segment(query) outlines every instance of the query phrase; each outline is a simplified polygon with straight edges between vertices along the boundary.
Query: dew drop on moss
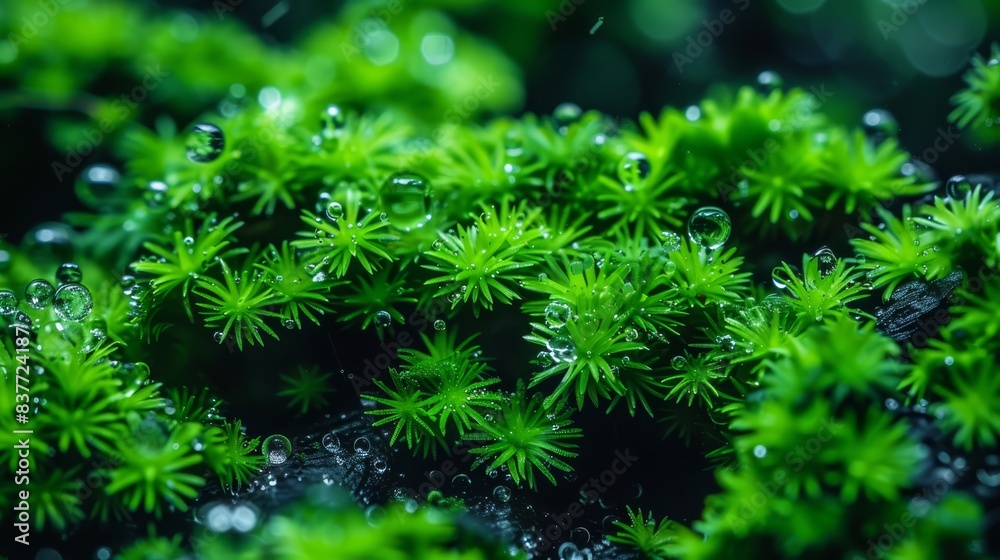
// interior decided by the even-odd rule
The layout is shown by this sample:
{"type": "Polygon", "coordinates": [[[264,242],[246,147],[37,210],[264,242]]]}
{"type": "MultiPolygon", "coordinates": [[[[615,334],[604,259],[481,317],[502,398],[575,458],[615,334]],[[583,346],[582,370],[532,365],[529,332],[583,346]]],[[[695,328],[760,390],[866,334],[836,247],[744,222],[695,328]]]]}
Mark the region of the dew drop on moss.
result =
{"type": "Polygon", "coordinates": [[[344,211],[342,206],[339,202],[335,201],[330,201],[327,205],[325,209],[326,216],[332,221],[336,221],[343,216],[344,211]]]}
{"type": "Polygon", "coordinates": [[[553,302],[548,304],[545,310],[545,319],[549,326],[555,328],[559,328],[566,324],[570,317],[571,311],[569,305],[559,302],[553,302]]]}
{"type": "Polygon", "coordinates": [[[278,465],[284,463],[288,458],[291,453],[292,446],[290,440],[284,436],[277,433],[266,438],[262,444],[262,451],[264,456],[267,460],[269,465],[278,465]]]}
{"type": "Polygon", "coordinates": [[[822,277],[826,277],[836,269],[837,261],[836,255],[833,252],[829,247],[824,246],[816,252],[814,256],[818,259],[818,269],[822,277]]]}
{"type": "Polygon", "coordinates": [[[89,290],[82,285],[73,283],[67,283],[59,287],[55,292],[53,298],[53,308],[56,314],[61,318],[65,320],[76,321],[80,321],[87,317],[91,312],[93,308],[93,299],[89,290]]]}
{"type": "Polygon", "coordinates": [[[436,320],[433,324],[434,329],[438,331],[443,331],[446,329],[446,325],[445,321],[441,320],[436,320]]]}
{"type": "Polygon", "coordinates": [[[727,213],[718,207],[703,207],[694,212],[688,222],[688,234],[692,241],[710,250],[718,249],[728,240],[732,229],[731,221],[727,213]]]}
{"type": "Polygon", "coordinates": [[[82,203],[93,209],[100,209],[109,205],[116,197],[120,175],[114,168],[104,164],[96,164],[86,168],[80,173],[75,182],[75,192],[82,203]]]}
{"type": "Polygon", "coordinates": [[[36,309],[44,309],[47,305],[51,304],[55,290],[51,283],[43,279],[39,278],[28,283],[24,291],[25,301],[32,307],[36,309]]]}
{"type": "Polygon", "coordinates": [[[671,360],[671,364],[672,368],[678,371],[683,371],[687,369],[688,365],[687,359],[683,356],[677,355],[679,356],[674,356],[671,360]]]}
{"type": "Polygon", "coordinates": [[[221,344],[224,338],[224,334],[220,331],[218,331],[213,334],[213,338],[216,343],[220,343],[221,344]]]}
{"type": "Polygon", "coordinates": [[[669,253],[680,249],[681,243],[681,236],[674,232],[669,230],[661,232],[661,239],[663,250],[669,253]]]}
{"type": "Polygon", "coordinates": [[[553,118],[557,126],[564,127],[576,122],[582,115],[582,111],[580,107],[574,103],[566,102],[559,105],[553,110],[553,118]]]}
{"type": "Polygon", "coordinates": [[[547,346],[550,352],[551,357],[556,361],[561,362],[574,362],[577,358],[575,353],[576,347],[570,337],[560,334],[555,336],[547,342],[547,346]]]}
{"type": "Polygon", "coordinates": [[[947,182],[945,188],[946,195],[952,200],[959,201],[964,200],[971,191],[971,185],[966,177],[962,175],[957,175],[950,178],[947,182]]]}
{"type": "Polygon", "coordinates": [[[650,173],[651,167],[647,157],[642,153],[633,151],[625,154],[619,163],[618,172],[618,176],[622,184],[636,186],[641,185],[650,173]]]}
{"type": "Polygon", "coordinates": [[[225,139],[222,130],[215,125],[204,123],[193,125],[188,137],[186,144],[187,156],[190,161],[198,163],[205,163],[213,161],[220,156],[225,146],[225,139]]]}
{"type": "Polygon", "coordinates": [[[382,310],[375,313],[374,317],[374,321],[377,327],[386,327],[391,324],[392,320],[390,313],[384,310],[382,310]]]}
{"type": "Polygon", "coordinates": [[[634,327],[630,327],[625,329],[624,333],[624,337],[627,342],[632,342],[638,339],[639,333],[634,327]]]}
{"type": "Polygon", "coordinates": [[[0,290],[0,315],[4,315],[4,316],[12,314],[17,309],[18,303],[18,299],[12,290],[0,290]]]}
{"type": "Polygon", "coordinates": [[[384,183],[381,194],[382,205],[388,212],[391,223],[406,230],[416,227],[421,227],[428,217],[431,193],[429,184],[422,176],[412,173],[398,173],[389,177],[384,183]]]}
{"type": "Polygon", "coordinates": [[[344,127],[346,120],[345,114],[338,105],[331,104],[324,109],[321,115],[321,130],[324,137],[331,138],[336,135],[338,131],[344,127]]]}

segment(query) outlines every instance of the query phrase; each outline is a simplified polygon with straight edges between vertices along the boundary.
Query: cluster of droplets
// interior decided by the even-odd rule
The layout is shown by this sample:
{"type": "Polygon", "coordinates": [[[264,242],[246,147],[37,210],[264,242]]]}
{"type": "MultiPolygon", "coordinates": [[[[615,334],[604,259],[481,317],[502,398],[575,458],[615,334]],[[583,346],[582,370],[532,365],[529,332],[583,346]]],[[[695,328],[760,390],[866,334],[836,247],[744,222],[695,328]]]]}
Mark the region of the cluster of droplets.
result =
{"type": "Polygon", "coordinates": [[[566,303],[554,301],[548,304],[544,311],[544,317],[548,326],[557,333],[546,342],[546,349],[538,354],[537,361],[543,367],[548,368],[555,364],[572,362],[577,359],[575,344],[565,328],[566,323],[570,321],[573,315],[570,306],[566,303]]]}
{"type": "Polygon", "coordinates": [[[261,518],[258,508],[251,503],[243,502],[234,504],[221,501],[216,501],[207,504],[197,509],[194,514],[194,521],[214,533],[225,533],[229,532],[248,533],[256,527],[261,518]]]}
{"type": "MultiPolygon", "coordinates": [[[[93,298],[89,289],[82,285],[83,273],[75,263],[64,263],[57,268],[56,277],[58,288],[46,280],[41,278],[30,281],[25,287],[23,294],[25,302],[30,307],[37,310],[43,310],[51,306],[56,316],[65,321],[80,322],[87,318],[93,310],[93,298]]],[[[18,310],[20,302],[16,294],[10,290],[1,290],[0,295],[0,315],[11,316],[15,323],[31,326],[31,321],[27,314],[18,310]]]]}

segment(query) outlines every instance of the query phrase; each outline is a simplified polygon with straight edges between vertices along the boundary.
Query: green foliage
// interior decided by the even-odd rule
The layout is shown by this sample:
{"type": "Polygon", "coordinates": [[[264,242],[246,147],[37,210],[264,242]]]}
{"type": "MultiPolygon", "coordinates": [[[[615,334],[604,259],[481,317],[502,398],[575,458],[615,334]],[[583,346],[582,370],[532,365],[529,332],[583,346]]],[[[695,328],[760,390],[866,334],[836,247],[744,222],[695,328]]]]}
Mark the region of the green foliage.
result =
{"type": "Polygon", "coordinates": [[[301,414],[330,405],[324,395],[332,391],[327,382],[333,374],[329,373],[320,376],[318,365],[308,368],[300,365],[294,377],[290,375],[282,375],[281,379],[285,384],[286,388],[276,394],[288,399],[287,407],[292,408],[298,405],[301,414]]]}
{"type": "Polygon", "coordinates": [[[202,314],[208,327],[222,329],[215,337],[218,343],[222,344],[232,331],[238,347],[242,350],[244,340],[252,344],[264,344],[260,332],[261,330],[278,340],[277,334],[265,322],[266,317],[281,317],[278,313],[265,309],[265,304],[274,300],[274,293],[261,275],[252,275],[248,269],[232,273],[225,261],[221,261],[223,283],[211,277],[198,277],[193,292],[205,300],[195,304],[203,309],[202,314]]]}
{"type": "Polygon", "coordinates": [[[957,106],[949,115],[948,119],[962,128],[971,127],[977,134],[985,139],[995,142],[997,138],[994,126],[1000,115],[1000,44],[994,43],[991,47],[989,59],[978,54],[971,61],[972,66],[963,77],[967,86],[952,97],[952,103],[957,106]]]}
{"type": "Polygon", "coordinates": [[[466,435],[468,440],[484,442],[481,446],[472,449],[471,453],[481,456],[473,463],[474,467],[489,462],[488,469],[493,470],[505,465],[515,484],[520,485],[523,480],[532,489],[536,488],[536,470],[553,484],[557,484],[552,469],[570,473],[573,468],[559,457],[570,458],[577,456],[574,440],[582,436],[580,428],[570,428],[570,413],[561,402],[552,408],[543,405],[541,395],[537,393],[528,398],[523,383],[519,382],[516,392],[502,402],[496,422],[483,422],[478,425],[478,432],[466,435]]]}
{"type": "Polygon", "coordinates": [[[650,511],[646,517],[640,508],[633,511],[631,507],[625,506],[630,519],[628,523],[618,521],[614,523],[618,531],[608,536],[608,540],[639,551],[642,558],[652,560],[662,560],[681,557],[679,553],[683,548],[682,542],[697,537],[692,531],[670,520],[664,518],[657,522],[650,511]]]}

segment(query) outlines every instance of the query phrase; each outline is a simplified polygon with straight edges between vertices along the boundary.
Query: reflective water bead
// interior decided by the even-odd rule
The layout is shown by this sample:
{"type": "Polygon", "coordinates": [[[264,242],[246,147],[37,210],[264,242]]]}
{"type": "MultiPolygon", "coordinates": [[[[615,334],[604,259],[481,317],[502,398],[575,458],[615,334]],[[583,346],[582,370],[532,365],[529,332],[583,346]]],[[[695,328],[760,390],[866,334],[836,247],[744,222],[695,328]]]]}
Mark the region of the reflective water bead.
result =
{"type": "Polygon", "coordinates": [[[950,178],[947,182],[945,188],[946,195],[952,200],[959,201],[965,199],[972,189],[968,179],[962,175],[957,175],[950,178]]]}
{"type": "Polygon", "coordinates": [[[336,221],[343,216],[344,211],[343,207],[339,202],[335,201],[330,201],[327,205],[325,209],[326,216],[332,221],[336,221]]]}
{"type": "Polygon", "coordinates": [[[672,368],[678,371],[683,371],[687,369],[688,363],[687,359],[683,356],[677,355],[679,356],[674,356],[671,360],[671,364],[672,368]]]}
{"type": "Polygon", "coordinates": [[[371,449],[371,443],[367,437],[362,436],[357,438],[354,442],[354,449],[357,454],[362,455],[367,455],[371,449]]]}
{"type": "Polygon", "coordinates": [[[438,331],[443,331],[446,329],[446,325],[445,321],[441,320],[436,320],[433,324],[434,329],[438,331]]]}
{"type": "Polygon", "coordinates": [[[82,203],[93,209],[100,209],[112,202],[118,193],[118,184],[121,176],[113,167],[103,164],[95,164],[84,169],[77,178],[74,186],[77,196],[82,203]]]}
{"type": "Polygon", "coordinates": [[[339,437],[331,432],[326,434],[322,438],[321,443],[324,448],[328,451],[332,453],[337,452],[341,446],[339,437]]]}
{"type": "Polygon", "coordinates": [[[190,161],[198,163],[204,163],[213,161],[220,156],[225,146],[225,139],[222,130],[218,127],[214,125],[206,123],[201,123],[193,126],[189,134],[186,144],[187,156],[190,161]]]}
{"type": "Polygon", "coordinates": [[[36,309],[42,309],[51,303],[56,289],[48,281],[39,278],[28,283],[24,291],[25,300],[30,306],[36,309]]]}
{"type": "Polygon", "coordinates": [[[89,290],[82,285],[73,283],[67,283],[59,287],[56,291],[53,297],[53,308],[56,314],[64,320],[79,321],[87,317],[91,312],[93,308],[93,299],[89,290]]]}
{"type": "Polygon", "coordinates": [[[661,232],[661,241],[663,246],[663,250],[667,252],[672,252],[680,249],[681,243],[681,236],[674,232],[669,230],[661,232]]]}
{"type": "Polygon", "coordinates": [[[559,362],[572,362],[576,360],[575,352],[576,348],[571,338],[563,335],[557,335],[546,343],[553,359],[559,362]]]}
{"type": "Polygon", "coordinates": [[[429,183],[422,176],[412,173],[398,173],[391,176],[385,181],[381,193],[381,201],[384,208],[388,210],[391,223],[404,229],[420,226],[428,217],[430,205],[431,192],[429,183]]]}
{"type": "Polygon", "coordinates": [[[638,339],[639,334],[637,330],[632,327],[628,327],[630,328],[625,329],[624,334],[625,340],[628,342],[632,342],[638,339]]]}
{"type": "Polygon", "coordinates": [[[775,89],[779,89],[783,87],[783,81],[781,77],[777,72],[767,70],[761,72],[757,77],[757,83],[765,93],[769,93],[775,89]]]}
{"type": "Polygon", "coordinates": [[[703,207],[694,212],[688,222],[688,235],[695,243],[711,250],[719,248],[728,240],[732,228],[730,218],[725,211],[717,207],[703,207]]]}
{"type": "Polygon", "coordinates": [[[382,310],[375,313],[374,320],[375,324],[379,327],[386,327],[391,324],[392,320],[390,313],[384,310],[382,310]]]}
{"type": "Polygon", "coordinates": [[[346,118],[344,113],[338,105],[331,104],[324,109],[321,115],[321,128],[323,136],[330,138],[336,135],[337,131],[343,128],[346,122],[346,118]]]}
{"type": "Polygon", "coordinates": [[[818,259],[818,269],[822,277],[826,277],[836,269],[837,259],[832,250],[828,247],[824,246],[816,252],[814,256],[818,259]]]}
{"type": "Polygon", "coordinates": [[[578,120],[582,115],[582,111],[580,107],[574,103],[566,102],[558,105],[553,112],[553,118],[558,127],[567,126],[578,120]]]}
{"type": "Polygon", "coordinates": [[[887,111],[880,109],[874,109],[866,112],[862,119],[865,130],[872,136],[877,138],[880,137],[895,136],[898,132],[899,128],[898,123],[893,115],[887,111]]]}
{"type": "Polygon", "coordinates": [[[779,265],[772,270],[772,280],[776,288],[780,290],[786,288],[791,281],[791,278],[786,269],[779,265]]]}
{"type": "Polygon", "coordinates": [[[496,499],[500,502],[505,503],[509,501],[511,496],[511,492],[509,488],[501,485],[494,488],[493,494],[496,499]]]}
{"type": "Polygon", "coordinates": [[[618,172],[618,177],[623,184],[636,186],[642,184],[649,175],[651,170],[651,166],[646,156],[639,152],[633,151],[625,154],[619,163],[618,172]]]}
{"type": "Polygon", "coordinates": [[[266,438],[262,444],[262,451],[264,456],[267,460],[269,465],[278,465],[284,463],[288,458],[291,453],[292,448],[290,440],[284,436],[277,433],[266,438]]]}
{"type": "Polygon", "coordinates": [[[0,290],[0,315],[10,315],[18,308],[18,299],[14,292],[10,290],[0,290]]]}
{"type": "Polygon", "coordinates": [[[560,328],[568,322],[571,314],[571,309],[567,304],[559,302],[550,302],[545,309],[545,319],[549,326],[555,328],[560,328]]]}

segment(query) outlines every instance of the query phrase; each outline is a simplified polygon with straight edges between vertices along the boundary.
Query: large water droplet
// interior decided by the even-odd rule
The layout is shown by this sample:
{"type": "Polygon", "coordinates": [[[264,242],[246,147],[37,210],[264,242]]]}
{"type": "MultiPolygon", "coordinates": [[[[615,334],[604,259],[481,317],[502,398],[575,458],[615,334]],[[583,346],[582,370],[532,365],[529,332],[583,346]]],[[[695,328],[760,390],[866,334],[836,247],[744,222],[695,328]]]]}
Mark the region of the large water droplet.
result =
{"type": "Polygon", "coordinates": [[[383,186],[381,194],[382,205],[388,212],[392,224],[404,229],[421,226],[427,219],[430,203],[431,192],[429,184],[422,176],[412,173],[398,173],[388,178],[383,186]]]}
{"type": "Polygon", "coordinates": [[[814,256],[818,259],[818,269],[822,277],[826,277],[836,269],[837,261],[836,255],[833,252],[829,247],[824,246],[816,252],[814,256]]]}
{"type": "Polygon", "coordinates": [[[434,321],[433,326],[435,330],[439,331],[443,331],[446,329],[446,325],[445,321],[439,319],[439,320],[434,321]]]}
{"type": "Polygon", "coordinates": [[[960,201],[964,200],[971,191],[972,190],[971,185],[967,178],[962,175],[957,175],[950,178],[946,183],[945,190],[946,194],[951,200],[960,201]]]}
{"type": "Polygon", "coordinates": [[[555,328],[559,328],[566,324],[570,317],[571,313],[571,309],[567,304],[559,302],[550,302],[545,309],[545,319],[549,326],[555,328]]]}
{"type": "Polygon", "coordinates": [[[87,288],[80,284],[68,283],[61,286],[56,291],[53,297],[53,308],[56,314],[61,318],[65,320],[76,321],[80,321],[87,317],[91,312],[93,308],[93,299],[91,293],[87,288]]]}
{"type": "Polygon", "coordinates": [[[718,207],[703,207],[694,212],[688,222],[688,235],[695,243],[711,250],[721,247],[729,238],[731,231],[731,221],[727,213],[718,207]]]}
{"type": "Polygon", "coordinates": [[[14,313],[18,306],[18,299],[14,292],[10,290],[0,290],[0,315],[9,315],[14,313]]]}
{"type": "Polygon", "coordinates": [[[389,326],[392,322],[392,318],[389,312],[382,310],[375,313],[374,320],[376,326],[384,328],[389,326]]]}
{"type": "Polygon", "coordinates": [[[34,227],[25,235],[24,242],[25,252],[38,259],[48,259],[57,258],[63,260],[71,258],[73,251],[73,243],[76,237],[76,233],[68,225],[57,222],[46,222],[34,227]]]}
{"type": "Polygon", "coordinates": [[[687,359],[683,356],[677,355],[679,356],[674,356],[671,360],[671,367],[678,371],[683,371],[687,369],[688,365],[687,359]]]}
{"type": "Polygon", "coordinates": [[[56,274],[56,279],[60,284],[75,283],[81,283],[83,276],[82,271],[78,265],[74,263],[64,263],[58,267],[56,274]]]}
{"type": "Polygon", "coordinates": [[[335,201],[330,201],[327,205],[325,209],[326,216],[331,220],[335,221],[343,216],[344,210],[342,206],[339,202],[335,201]]]}
{"type": "Polygon", "coordinates": [[[26,302],[32,307],[36,309],[43,309],[52,302],[53,296],[55,292],[55,288],[47,281],[41,278],[30,281],[25,288],[24,294],[26,302]]]}
{"type": "Polygon", "coordinates": [[[220,156],[225,146],[225,139],[222,130],[215,125],[204,123],[193,125],[186,142],[187,156],[190,161],[198,163],[204,163],[213,161],[220,156]]]}
{"type": "Polygon", "coordinates": [[[291,453],[292,448],[290,440],[284,436],[277,433],[266,438],[262,444],[262,451],[264,456],[267,460],[269,465],[278,465],[284,463],[288,458],[291,453]]]}
{"type": "Polygon", "coordinates": [[[560,334],[555,336],[547,342],[547,348],[549,349],[551,357],[556,361],[561,362],[570,362],[575,361],[577,357],[575,353],[576,348],[571,338],[560,334]]]}
{"type": "Polygon", "coordinates": [[[574,103],[566,102],[559,105],[553,110],[553,118],[557,126],[564,127],[577,121],[582,115],[582,111],[580,107],[574,103]]]}
{"type": "Polygon", "coordinates": [[[642,153],[633,151],[625,154],[619,163],[618,172],[618,176],[623,185],[640,186],[648,176],[651,170],[651,166],[646,156],[642,153]]]}
{"type": "Polygon", "coordinates": [[[108,206],[117,197],[120,176],[117,170],[105,164],[97,164],[85,168],[76,179],[75,186],[75,192],[82,203],[93,209],[101,209],[108,206]]]}
{"type": "Polygon", "coordinates": [[[509,501],[511,496],[511,490],[505,486],[500,485],[494,488],[493,494],[496,499],[501,502],[505,503],[509,501]]]}
{"type": "Polygon", "coordinates": [[[322,446],[329,452],[334,453],[340,450],[341,446],[339,437],[331,432],[324,435],[321,441],[322,446]]]}

